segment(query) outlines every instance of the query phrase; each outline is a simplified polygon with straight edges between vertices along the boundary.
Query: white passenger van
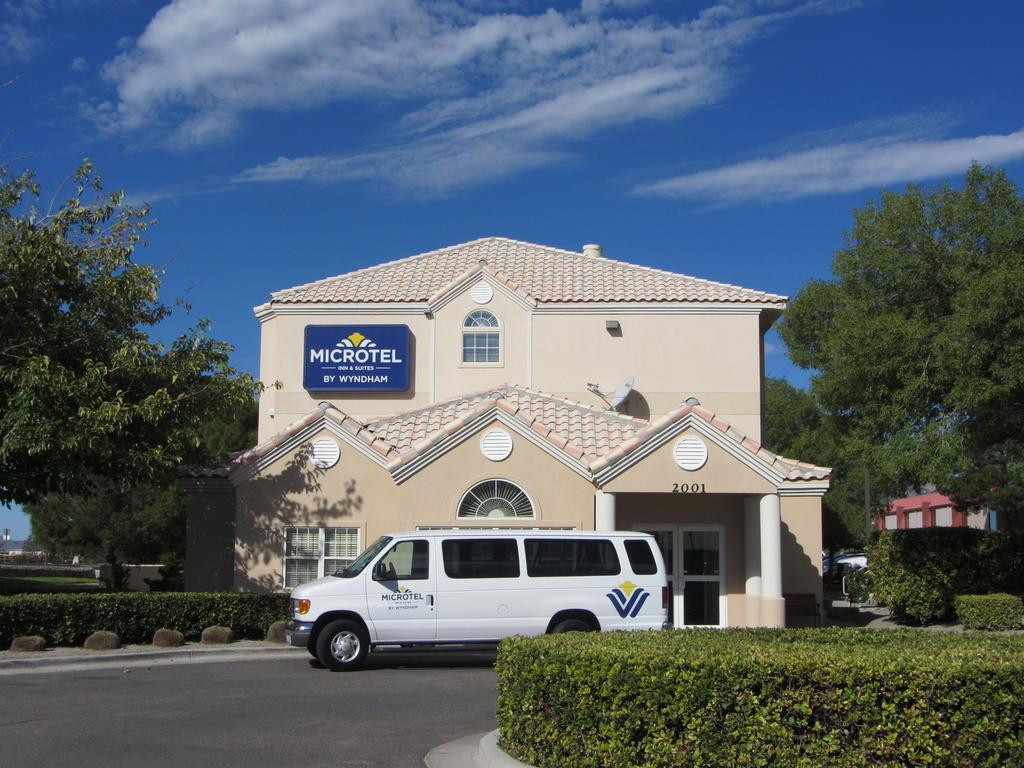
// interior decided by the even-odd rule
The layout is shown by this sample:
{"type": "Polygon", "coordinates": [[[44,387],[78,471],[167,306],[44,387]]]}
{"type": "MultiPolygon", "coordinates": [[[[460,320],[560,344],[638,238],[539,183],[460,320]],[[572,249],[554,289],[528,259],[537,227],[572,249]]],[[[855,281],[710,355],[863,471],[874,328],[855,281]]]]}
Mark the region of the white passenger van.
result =
{"type": "Polygon", "coordinates": [[[292,593],[286,635],[289,644],[307,648],[323,665],[337,670],[359,667],[371,649],[457,648],[491,645],[507,636],[582,631],[661,629],[666,624],[668,591],[664,561],[652,535],[633,532],[462,529],[420,531],[382,536],[349,565],[330,576],[297,586],[292,593]]]}

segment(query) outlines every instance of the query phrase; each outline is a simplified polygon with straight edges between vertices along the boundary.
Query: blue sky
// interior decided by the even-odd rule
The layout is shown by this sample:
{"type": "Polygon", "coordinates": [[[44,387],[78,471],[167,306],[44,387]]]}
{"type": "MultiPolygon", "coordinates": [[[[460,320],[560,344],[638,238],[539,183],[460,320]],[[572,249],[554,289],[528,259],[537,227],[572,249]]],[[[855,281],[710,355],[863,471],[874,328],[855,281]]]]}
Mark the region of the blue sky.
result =
{"type": "MultiPolygon", "coordinates": [[[[134,201],[149,201],[159,222],[139,258],[166,268],[164,297],[191,301],[194,317],[179,316],[163,330],[169,337],[199,316],[212,319],[214,334],[234,344],[236,367],[256,372],[259,330],[251,311],[270,291],[476,237],[499,235],[575,249],[589,241],[603,244],[606,255],[792,296],[808,278],[825,276],[853,209],[884,189],[960,176],[971,160],[1002,166],[1019,182],[1024,180],[1024,107],[1019,39],[1024,11],[1018,2],[804,0],[720,3],[588,0],[581,3],[268,0],[133,2],[129,0],[0,0],[0,84],[1,160],[35,169],[49,190],[85,157],[134,201]]],[[[790,366],[777,338],[769,338],[768,371],[805,385],[808,376],[790,366]]],[[[28,533],[23,515],[0,509],[0,526],[28,533]]]]}

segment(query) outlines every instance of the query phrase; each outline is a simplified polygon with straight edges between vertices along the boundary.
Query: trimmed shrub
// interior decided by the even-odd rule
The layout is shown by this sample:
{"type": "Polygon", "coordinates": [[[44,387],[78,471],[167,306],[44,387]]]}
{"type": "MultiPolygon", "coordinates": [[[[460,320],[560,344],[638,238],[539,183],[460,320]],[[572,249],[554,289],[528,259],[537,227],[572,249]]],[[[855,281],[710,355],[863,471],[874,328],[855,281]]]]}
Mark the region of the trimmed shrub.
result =
{"type": "Polygon", "coordinates": [[[51,594],[0,596],[0,648],[17,635],[40,635],[51,645],[79,646],[92,631],[104,629],[116,632],[124,643],[147,643],[157,629],[168,627],[180,631],[189,639],[198,639],[204,628],[213,625],[230,626],[238,638],[262,639],[268,625],[287,616],[288,595],[276,593],[186,592],[172,593],[125,592],[92,594],[51,594]]]}
{"type": "Polygon", "coordinates": [[[286,640],[285,632],[286,622],[282,620],[272,623],[268,629],[267,634],[265,639],[269,642],[285,644],[286,640]]]}
{"type": "Polygon", "coordinates": [[[104,630],[100,630],[90,634],[84,641],[83,646],[84,650],[98,651],[111,650],[119,648],[121,644],[120,639],[116,633],[104,630]]]}
{"type": "Polygon", "coordinates": [[[953,618],[953,603],[956,595],[1001,592],[1024,593],[1024,537],[1019,533],[990,533],[968,528],[929,528],[925,529],[887,530],[879,532],[867,548],[868,560],[875,579],[875,599],[890,608],[897,617],[920,623],[928,623],[953,618]]]}
{"type": "Polygon", "coordinates": [[[45,639],[39,636],[19,636],[13,638],[9,650],[17,652],[37,652],[46,650],[46,643],[45,639]]]}
{"type": "Polygon", "coordinates": [[[1024,600],[1019,596],[1003,593],[978,595],[958,595],[955,600],[955,609],[958,620],[968,629],[991,630],[1005,630],[1024,629],[1024,600]]]}
{"type": "Polygon", "coordinates": [[[846,577],[846,586],[850,601],[856,603],[869,603],[874,601],[875,585],[874,574],[867,568],[859,568],[849,572],[846,577]]]}
{"type": "Polygon", "coordinates": [[[234,635],[231,628],[222,626],[211,626],[204,629],[201,635],[201,642],[204,644],[228,644],[234,641],[234,635]]]}
{"type": "Polygon", "coordinates": [[[766,766],[853,768],[884,765],[997,766],[1024,764],[1024,642],[1015,637],[938,633],[836,629],[757,630],[695,630],[639,633],[578,633],[503,640],[498,653],[498,720],[503,748],[518,759],[545,768],[570,765],[579,768],[766,766]]]}
{"type": "Polygon", "coordinates": [[[160,628],[153,634],[152,645],[156,647],[175,647],[183,645],[185,641],[182,633],[176,630],[167,628],[160,628]]]}

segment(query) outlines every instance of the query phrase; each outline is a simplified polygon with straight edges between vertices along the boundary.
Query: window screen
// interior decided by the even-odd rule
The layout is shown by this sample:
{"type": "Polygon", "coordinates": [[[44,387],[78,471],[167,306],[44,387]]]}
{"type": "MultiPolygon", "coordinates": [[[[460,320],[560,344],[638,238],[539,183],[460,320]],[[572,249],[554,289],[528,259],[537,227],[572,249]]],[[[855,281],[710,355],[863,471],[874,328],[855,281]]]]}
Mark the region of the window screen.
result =
{"type": "Polygon", "coordinates": [[[285,529],[285,563],[284,586],[289,589],[305,582],[319,578],[320,558],[320,532],[319,528],[298,527],[285,529]]]}
{"type": "Polygon", "coordinates": [[[625,548],[633,573],[637,575],[649,575],[657,573],[656,561],[648,541],[644,540],[627,540],[625,543],[625,548]]]}
{"type": "Polygon", "coordinates": [[[475,310],[468,315],[464,321],[463,344],[463,363],[496,363],[500,361],[500,331],[497,319],[494,315],[485,310],[475,310]]]}
{"type": "Polygon", "coordinates": [[[298,585],[330,574],[350,563],[359,553],[359,528],[349,528],[289,527],[285,529],[285,554],[284,587],[290,589],[298,585]]]}
{"type": "Polygon", "coordinates": [[[525,544],[528,575],[532,577],[556,577],[614,575],[620,573],[619,561],[613,545],[608,540],[594,539],[526,539],[525,544]]]}
{"type": "Polygon", "coordinates": [[[463,362],[472,363],[486,362],[495,363],[500,362],[500,342],[498,333],[464,333],[463,338],[463,362]]]}
{"type": "Polygon", "coordinates": [[[427,540],[408,540],[399,542],[380,560],[387,569],[387,574],[384,580],[420,580],[429,578],[429,544],[427,540]]]}
{"type": "Polygon", "coordinates": [[[520,568],[517,542],[513,539],[451,539],[442,542],[442,551],[445,574],[451,579],[514,578],[520,576],[520,568]]]}
{"type": "Polygon", "coordinates": [[[324,545],[324,575],[331,574],[351,563],[359,555],[359,545],[358,528],[328,528],[323,530],[325,534],[324,545]]]}

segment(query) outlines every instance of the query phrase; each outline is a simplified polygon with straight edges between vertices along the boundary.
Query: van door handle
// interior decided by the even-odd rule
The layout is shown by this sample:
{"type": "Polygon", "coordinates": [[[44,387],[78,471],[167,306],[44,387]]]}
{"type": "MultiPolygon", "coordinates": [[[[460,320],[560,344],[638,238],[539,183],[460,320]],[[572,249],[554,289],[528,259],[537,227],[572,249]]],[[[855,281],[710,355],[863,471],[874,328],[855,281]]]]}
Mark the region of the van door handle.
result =
{"type": "Polygon", "coordinates": [[[428,606],[434,607],[434,597],[432,594],[428,594],[427,597],[428,602],[428,606]]]}

